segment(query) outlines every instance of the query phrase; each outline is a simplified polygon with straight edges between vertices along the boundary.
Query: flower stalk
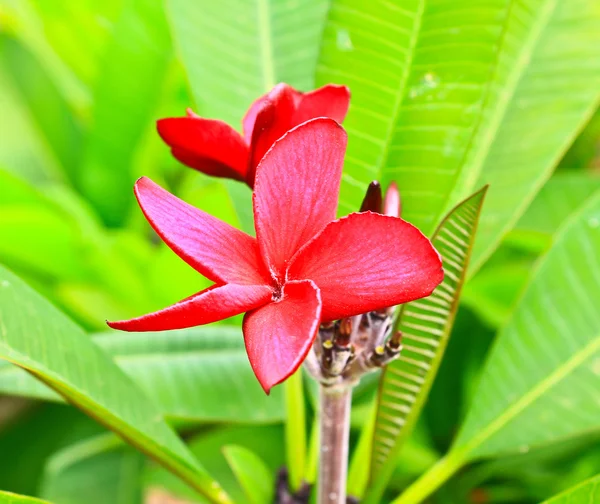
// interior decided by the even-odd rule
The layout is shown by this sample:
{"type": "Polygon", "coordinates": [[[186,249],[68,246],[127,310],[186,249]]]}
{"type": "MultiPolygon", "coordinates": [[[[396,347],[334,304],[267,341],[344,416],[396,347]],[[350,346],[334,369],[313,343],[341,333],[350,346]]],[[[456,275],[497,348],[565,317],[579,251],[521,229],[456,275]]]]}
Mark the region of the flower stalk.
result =
{"type": "Polygon", "coordinates": [[[332,386],[321,384],[320,389],[320,437],[321,443],[319,469],[318,492],[318,504],[346,504],[346,487],[348,460],[349,430],[352,388],[350,384],[342,384],[332,386]]]}

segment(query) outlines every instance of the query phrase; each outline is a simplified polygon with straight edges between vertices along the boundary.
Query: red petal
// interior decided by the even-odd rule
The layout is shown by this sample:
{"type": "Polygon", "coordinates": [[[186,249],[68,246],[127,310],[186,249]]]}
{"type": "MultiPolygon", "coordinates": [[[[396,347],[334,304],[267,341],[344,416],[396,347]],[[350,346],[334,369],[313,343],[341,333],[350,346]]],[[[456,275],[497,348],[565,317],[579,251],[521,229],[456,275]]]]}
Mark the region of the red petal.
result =
{"type": "Polygon", "coordinates": [[[186,165],[212,176],[231,178],[244,181],[246,177],[249,153],[248,148],[241,135],[223,121],[200,118],[188,109],[188,117],[160,119],[157,123],[157,128],[161,137],[171,148],[173,156],[186,165]]]}
{"type": "Polygon", "coordinates": [[[287,84],[278,84],[264,97],[254,102],[244,120],[244,131],[251,131],[251,145],[250,164],[247,177],[248,184],[253,187],[256,167],[264,155],[274,143],[296,124],[292,123],[300,93],[287,84]]]}
{"type": "Polygon", "coordinates": [[[219,283],[264,284],[270,280],[260,257],[256,239],[204,212],[186,203],[162,188],[146,177],[141,177],[135,185],[135,193],[146,217],[154,229],[172,250],[191,266],[208,278],[219,283]]]}
{"type": "Polygon", "coordinates": [[[247,352],[253,370],[266,393],[275,385],[281,382],[296,371],[305,358],[313,343],[320,323],[321,301],[319,292],[313,282],[302,281],[300,282],[289,282],[284,285],[283,299],[247,313],[244,319],[243,330],[247,352]]]}
{"type": "Polygon", "coordinates": [[[111,328],[127,331],[157,331],[187,328],[214,322],[251,310],[264,305],[272,299],[272,289],[266,286],[258,285],[243,285],[228,284],[221,286],[214,286],[162,310],[136,318],[124,321],[107,322],[111,328]]]}
{"type": "Polygon", "coordinates": [[[398,218],[368,212],[355,213],[331,223],[299,252],[292,262],[288,274],[289,280],[302,279],[312,279],[320,290],[323,303],[322,320],[327,321],[397,305],[429,295],[443,279],[442,263],[439,255],[430,242],[417,228],[398,218]]]}
{"type": "Polygon", "coordinates": [[[319,118],[305,123],[291,130],[272,147],[258,166],[254,197],[254,211],[257,236],[262,255],[271,272],[283,278],[286,266],[297,250],[335,218],[343,160],[347,139],[345,131],[332,119],[319,118]]]}
{"type": "Polygon", "coordinates": [[[302,95],[292,123],[296,125],[316,117],[328,117],[333,119],[339,123],[342,123],[348,111],[350,99],[350,90],[345,86],[328,85],[302,95]]]}

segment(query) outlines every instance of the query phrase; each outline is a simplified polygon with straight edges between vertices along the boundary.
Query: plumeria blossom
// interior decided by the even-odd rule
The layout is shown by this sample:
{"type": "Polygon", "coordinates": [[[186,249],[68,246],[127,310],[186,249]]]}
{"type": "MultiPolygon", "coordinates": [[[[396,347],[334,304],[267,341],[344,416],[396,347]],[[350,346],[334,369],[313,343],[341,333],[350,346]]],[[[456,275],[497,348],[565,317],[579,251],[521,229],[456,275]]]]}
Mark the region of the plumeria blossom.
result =
{"type": "Polygon", "coordinates": [[[346,86],[328,85],[307,93],[300,92],[284,83],[277,85],[267,94],[259,98],[253,103],[243,119],[243,135],[222,121],[200,117],[191,110],[187,109],[187,117],[169,118],[159,120],[157,124],[158,131],[163,140],[170,146],[173,156],[183,163],[208,175],[229,178],[246,182],[250,187],[254,186],[256,167],[266,152],[278,138],[294,127],[308,120],[319,117],[329,117],[341,123],[345,117],[349,106],[350,92],[346,86]]]}
{"type": "Polygon", "coordinates": [[[330,118],[317,118],[301,124],[276,141],[257,167],[253,199],[256,238],[249,235],[182,201],[147,178],[142,178],[136,183],[135,192],[144,214],[161,238],[186,262],[214,282],[213,286],[160,311],[129,320],[109,323],[110,327],[130,331],[152,331],[184,328],[213,322],[246,312],[243,327],[246,349],[254,372],[266,392],[294,372],[310,350],[321,323],[396,305],[429,295],[444,277],[440,257],[427,238],[415,227],[399,218],[366,211],[335,219],[347,136],[342,127],[330,118]]]}

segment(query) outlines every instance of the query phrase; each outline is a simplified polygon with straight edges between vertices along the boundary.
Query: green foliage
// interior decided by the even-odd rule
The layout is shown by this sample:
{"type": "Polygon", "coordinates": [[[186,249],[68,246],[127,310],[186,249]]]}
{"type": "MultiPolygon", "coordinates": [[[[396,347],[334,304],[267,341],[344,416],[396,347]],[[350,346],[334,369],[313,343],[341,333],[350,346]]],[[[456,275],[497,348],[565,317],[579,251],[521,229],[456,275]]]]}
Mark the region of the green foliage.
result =
{"type": "MultiPolygon", "coordinates": [[[[452,298],[452,309],[434,313],[437,296],[405,306],[399,323],[406,336],[404,358],[382,375],[382,407],[373,411],[379,375],[369,375],[353,392],[351,492],[375,502],[419,503],[471,502],[484,495],[491,504],[535,503],[597,474],[600,461],[597,393],[599,265],[599,194],[600,4],[595,0],[251,0],[247,1],[139,0],[0,0],[0,97],[2,105],[0,156],[0,262],[16,274],[0,268],[0,393],[15,397],[0,396],[0,452],[12,454],[0,463],[0,488],[65,504],[85,502],[135,504],[155,489],[194,502],[210,502],[196,492],[218,480],[234,502],[269,502],[276,470],[287,463],[294,487],[305,477],[313,484],[318,436],[311,436],[311,456],[306,455],[306,425],[316,419],[310,387],[302,387],[300,377],[264,396],[248,364],[238,317],[216,326],[164,333],[106,334],[105,320],[127,318],[167,306],[210,285],[159,241],[138,210],[130,188],[137,176],[148,175],[190,203],[252,234],[251,192],[241,183],[208,178],[175,162],[154,131],[156,118],[182,115],[188,105],[203,116],[224,119],[237,129],[249,104],[282,80],[304,91],[331,82],[350,86],[353,98],[346,122],[349,143],[341,191],[340,214],[356,211],[370,180],[399,183],[404,217],[431,236],[445,259],[449,249],[433,231],[458,201],[489,183],[468,274],[446,263],[447,278],[440,289],[452,298]],[[66,399],[170,469],[162,469],[62,403],[66,399]],[[428,366],[411,392],[398,372],[414,375],[411,360],[428,366]],[[163,419],[184,424],[192,455],[163,419]],[[438,344],[432,356],[413,336],[431,338],[438,344]],[[381,456],[368,463],[373,449],[381,456]]],[[[547,501],[559,503],[593,500],[597,477],[547,501]]],[[[454,229],[451,244],[473,241],[454,229]]],[[[40,502],[17,495],[7,502],[40,502]]]]}
{"type": "Polygon", "coordinates": [[[428,298],[403,305],[394,328],[402,331],[403,350],[399,358],[387,366],[381,378],[371,460],[371,484],[364,502],[378,502],[390,477],[403,442],[413,429],[425,400],[434,380],[446,348],[457,309],[461,290],[467,269],[487,186],[461,203],[447,215],[433,235],[432,242],[441,255],[445,274],[443,281],[428,298]]]}
{"type": "Polygon", "coordinates": [[[328,0],[300,0],[296,2],[283,2],[275,0],[227,0],[223,2],[192,2],[185,0],[167,0],[175,38],[188,74],[198,113],[208,117],[219,118],[239,129],[243,115],[254,100],[280,82],[286,82],[302,90],[310,90],[313,86],[320,35],[328,5],[328,0]]]}
{"type": "Polygon", "coordinates": [[[540,260],[525,292],[508,323],[503,327],[482,371],[482,377],[467,416],[452,448],[444,459],[397,500],[396,504],[418,502],[468,460],[518,451],[526,452],[533,446],[546,444],[600,428],[600,405],[596,399],[598,377],[597,366],[600,353],[600,315],[593,302],[600,294],[600,261],[595,251],[600,250],[600,192],[591,199],[566,222],[556,238],[554,247],[540,260]]]}
{"type": "Polygon", "coordinates": [[[451,206],[477,188],[490,183],[488,202],[480,224],[480,236],[474,249],[475,270],[486,259],[524,210],[598,103],[600,71],[594,48],[600,44],[600,33],[596,28],[600,18],[598,3],[593,0],[562,2],[556,0],[439,2],[362,2],[358,0],[333,0],[325,32],[317,82],[340,82],[350,85],[354,97],[346,124],[350,138],[340,206],[345,213],[356,208],[370,179],[396,180],[402,191],[404,216],[429,233],[451,206]]]}
{"type": "Polygon", "coordinates": [[[244,447],[232,445],[228,445],[223,448],[223,452],[231,468],[243,489],[250,504],[261,504],[273,501],[275,485],[275,478],[271,471],[257,455],[244,447]]]}
{"type": "Polygon", "coordinates": [[[596,502],[600,497],[600,476],[598,476],[580,484],[575,487],[564,492],[559,495],[543,502],[545,504],[587,504],[596,502]]]}
{"type": "Polygon", "coordinates": [[[91,416],[116,432],[129,442],[166,466],[216,503],[228,503],[228,498],[199,465],[180,440],[164,421],[154,405],[146,396],[98,347],[91,342],[77,326],[8,270],[0,267],[0,357],[23,368],[91,416]]]}
{"type": "Polygon", "coordinates": [[[46,501],[44,501],[34,498],[0,491],[0,503],[3,504],[51,504],[46,501]]]}
{"type": "MultiPolygon", "coordinates": [[[[270,397],[266,396],[255,379],[247,358],[240,328],[223,325],[216,325],[185,330],[158,333],[128,334],[105,333],[93,336],[92,341],[109,355],[157,404],[163,413],[171,419],[190,422],[274,423],[284,419],[283,390],[275,388],[270,397]]],[[[0,393],[51,400],[60,400],[60,396],[20,369],[6,362],[0,362],[0,393]]]]}

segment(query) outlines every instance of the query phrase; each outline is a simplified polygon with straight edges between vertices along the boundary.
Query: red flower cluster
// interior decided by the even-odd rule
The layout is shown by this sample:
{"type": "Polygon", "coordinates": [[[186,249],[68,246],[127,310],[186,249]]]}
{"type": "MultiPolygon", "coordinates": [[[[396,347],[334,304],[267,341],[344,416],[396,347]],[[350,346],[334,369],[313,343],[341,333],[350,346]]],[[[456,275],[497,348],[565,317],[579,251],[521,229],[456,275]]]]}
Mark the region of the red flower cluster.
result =
{"type": "MultiPolygon", "coordinates": [[[[265,144],[276,140],[253,170],[245,163],[264,148],[260,134],[252,134],[253,141],[243,157],[240,150],[239,164],[228,166],[254,186],[253,203],[256,239],[187,204],[146,178],[137,181],[135,193],[146,218],[171,249],[200,273],[215,282],[213,286],[162,310],[130,320],[109,323],[110,327],[130,331],[149,331],[175,329],[210,323],[245,312],[243,331],[249,359],[255,374],[266,392],[292,374],[303,361],[312,345],[321,323],[389,307],[429,295],[443,278],[440,257],[426,237],[415,227],[397,217],[368,211],[356,213],[335,220],[347,135],[334,119],[321,117],[303,122],[278,139],[274,139],[278,126],[268,133],[263,131],[265,144]]],[[[203,132],[199,143],[211,157],[228,149],[215,134],[212,147],[203,132]]],[[[260,115],[266,108],[256,103],[246,117],[246,122],[256,130],[260,115]]],[[[385,204],[386,213],[394,214],[399,205],[398,190],[392,190],[385,204]]],[[[290,124],[293,120],[286,116],[270,122],[275,125],[290,124]]],[[[192,135],[188,133],[187,161],[191,160],[192,135]]],[[[288,93],[289,88],[280,86],[268,96],[288,93]]],[[[292,113],[303,119],[301,106],[292,113]]],[[[194,161],[199,167],[201,157],[197,156],[194,161]]]]}
{"type": "Polygon", "coordinates": [[[330,117],[341,124],[348,110],[350,95],[348,88],[344,86],[328,85],[308,93],[302,93],[285,84],[279,84],[271,91],[254,102],[243,119],[243,136],[223,121],[201,118],[188,108],[187,117],[161,119],[157,124],[158,132],[171,149],[173,156],[186,165],[212,176],[230,178],[246,182],[251,188],[254,186],[256,167],[266,152],[274,142],[292,128],[308,120],[318,117],[330,117]]]}

